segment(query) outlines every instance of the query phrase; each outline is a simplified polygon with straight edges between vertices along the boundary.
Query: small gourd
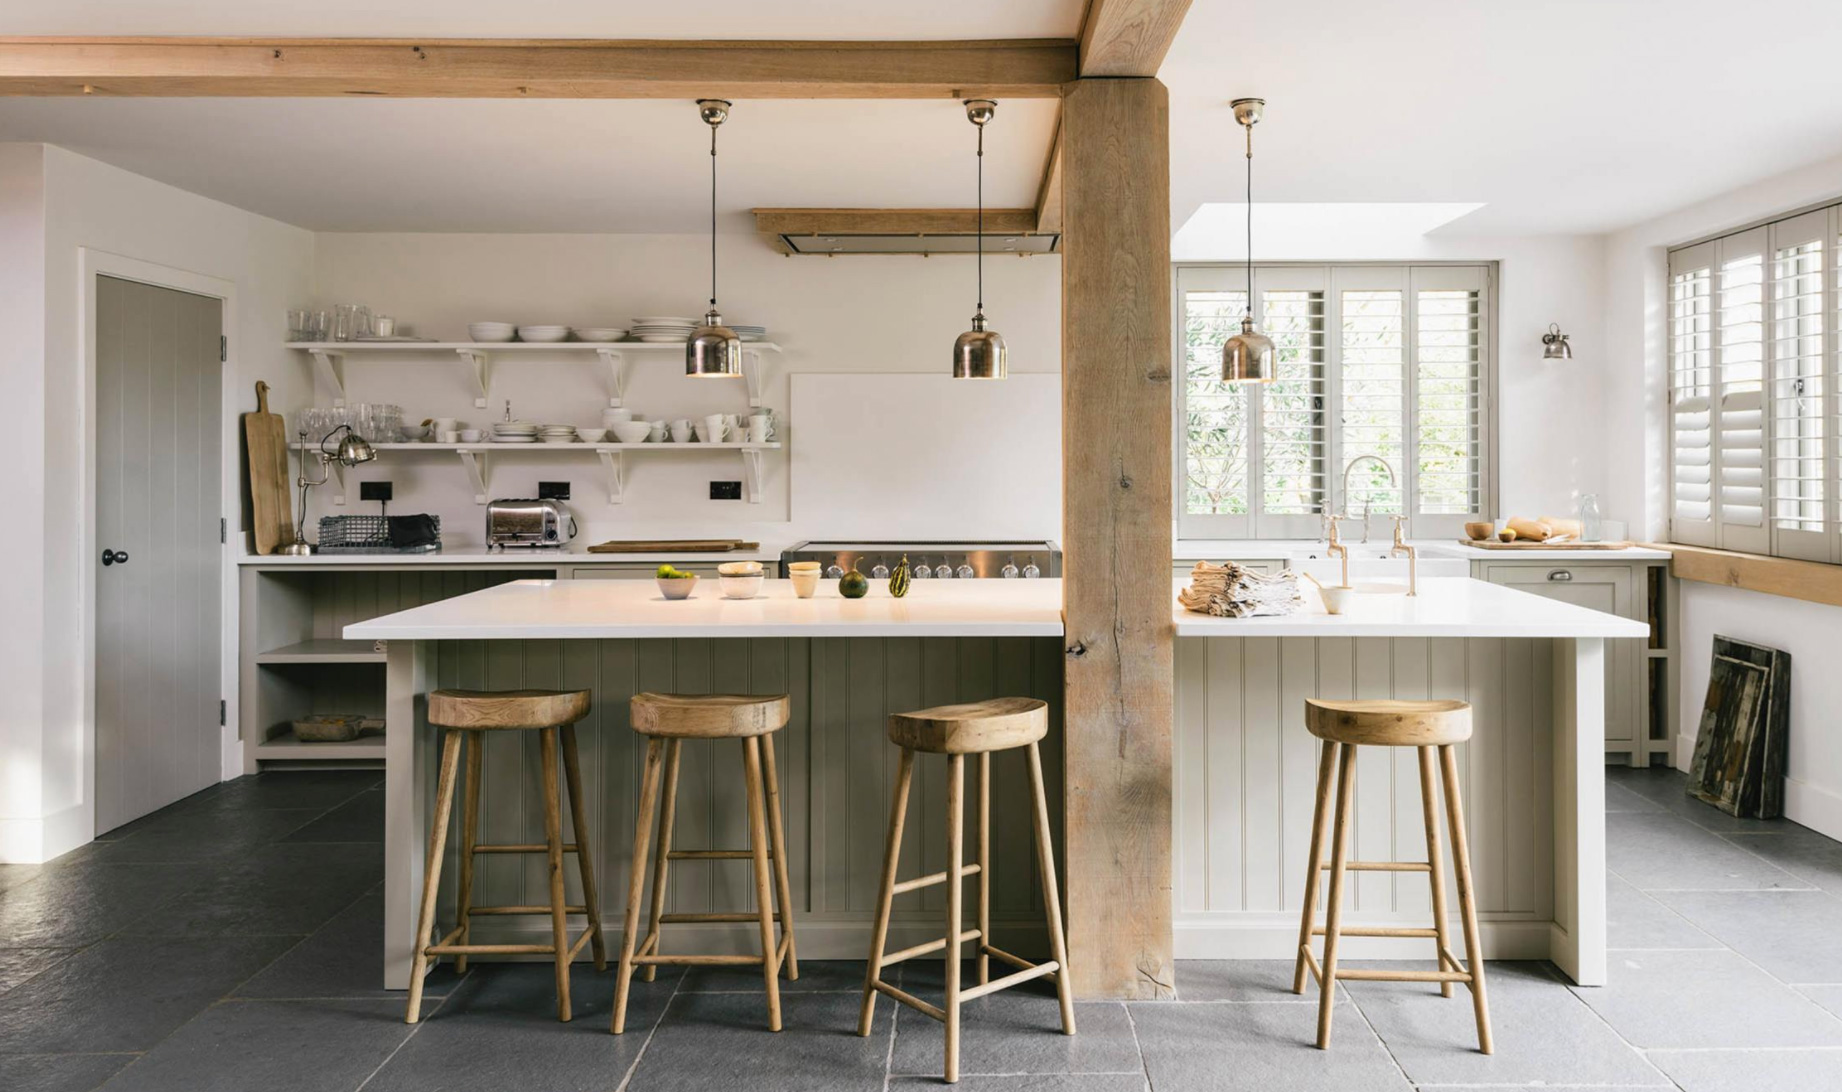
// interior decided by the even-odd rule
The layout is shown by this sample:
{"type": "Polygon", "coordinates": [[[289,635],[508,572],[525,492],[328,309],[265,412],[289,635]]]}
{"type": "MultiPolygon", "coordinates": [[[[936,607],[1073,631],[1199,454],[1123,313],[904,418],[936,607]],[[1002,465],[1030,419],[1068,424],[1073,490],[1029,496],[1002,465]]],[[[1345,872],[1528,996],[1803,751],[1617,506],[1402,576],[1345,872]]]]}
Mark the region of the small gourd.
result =
{"type": "Polygon", "coordinates": [[[891,597],[900,599],[908,593],[910,582],[910,570],[908,558],[904,555],[898,565],[894,567],[889,577],[888,588],[891,597]]]}
{"type": "Polygon", "coordinates": [[[839,590],[842,597],[848,599],[856,599],[863,598],[868,590],[868,582],[866,578],[854,567],[842,575],[839,581],[839,590]]]}

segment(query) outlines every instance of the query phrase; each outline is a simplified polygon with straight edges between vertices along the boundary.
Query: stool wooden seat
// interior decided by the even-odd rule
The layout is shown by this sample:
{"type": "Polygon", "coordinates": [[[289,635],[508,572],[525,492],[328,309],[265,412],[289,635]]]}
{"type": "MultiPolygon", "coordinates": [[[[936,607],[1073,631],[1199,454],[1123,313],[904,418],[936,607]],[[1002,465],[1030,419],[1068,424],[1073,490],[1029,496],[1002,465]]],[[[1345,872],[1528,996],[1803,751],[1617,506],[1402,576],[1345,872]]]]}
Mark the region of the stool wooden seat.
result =
{"type": "Polygon", "coordinates": [[[1468,703],[1452,700],[1372,700],[1338,701],[1307,699],[1305,724],[1313,735],[1323,740],[1295,969],[1294,992],[1303,994],[1308,972],[1321,988],[1317,1047],[1328,1049],[1337,979],[1436,982],[1443,997],[1451,997],[1453,982],[1466,984],[1472,994],[1480,1051],[1488,1055],[1493,1050],[1474,891],[1454,747],[1472,736],[1471,711],[1468,703]],[[1426,862],[1352,861],[1348,858],[1356,756],[1358,746],[1413,747],[1417,749],[1427,858],[1426,862]],[[1429,875],[1434,922],[1430,928],[1342,926],[1343,886],[1349,871],[1425,872],[1429,875]],[[1342,936],[1424,938],[1434,941],[1438,970],[1414,971],[1339,968],[1337,947],[1342,936]],[[1445,883],[1437,817],[1436,760],[1440,769],[1467,960],[1462,964],[1449,945],[1445,883]],[[1330,871],[1325,927],[1313,925],[1321,872],[1330,871]],[[1322,858],[1327,827],[1332,827],[1333,784],[1335,813],[1330,860],[1322,858]],[[1311,939],[1322,934],[1325,951],[1321,964],[1312,952],[1311,939]]]}
{"type": "Polygon", "coordinates": [[[787,695],[673,695],[648,692],[631,698],[632,730],[648,738],[611,1032],[623,1034],[631,979],[637,966],[647,981],[654,980],[657,965],[760,965],[763,971],[771,1031],[782,1030],[778,977],[784,964],[789,981],[798,978],[791,895],[773,734],[786,725],[791,713],[787,695]],[[675,850],[671,849],[682,744],[686,739],[736,740],[742,743],[751,849],[675,850]],[[743,860],[753,861],[756,902],[755,912],[664,913],[669,862],[675,860],[743,860]],[[759,923],[761,955],[668,955],[661,952],[661,925],[679,923],[744,923],[759,923]],[[639,921],[655,808],[659,814],[648,932],[639,940],[639,921]],[[782,934],[775,940],[775,923],[782,934]]]}
{"type": "Polygon", "coordinates": [[[406,1022],[418,1022],[425,975],[444,955],[456,956],[456,970],[464,973],[469,954],[551,954],[555,965],[558,1020],[571,1020],[569,965],[585,944],[591,944],[597,970],[607,966],[574,727],[591,709],[590,692],[529,690],[496,692],[439,690],[428,695],[428,720],[445,732],[416,936],[406,1022]],[[477,839],[484,731],[537,730],[540,735],[545,841],[540,844],[480,844],[477,839]],[[472,906],[475,855],[545,853],[548,859],[549,900],[547,905],[472,906]],[[456,927],[437,941],[433,935],[441,869],[463,748],[465,763],[456,927]],[[551,944],[471,944],[473,915],[540,915],[552,917],[551,944]],[[564,891],[563,855],[575,854],[584,903],[569,906],[564,891]],[[566,844],[561,833],[559,781],[566,781],[575,841],[566,844]],[[566,916],[584,914],[587,926],[573,944],[568,941],[566,916]]]}
{"type": "Polygon", "coordinates": [[[1073,1003],[1038,742],[1048,733],[1047,704],[1033,698],[1000,698],[889,716],[887,733],[900,755],[859,1025],[862,1037],[871,1033],[876,994],[880,992],[945,1024],[945,1081],[958,1081],[960,1016],[962,1003],[1036,978],[1053,977],[1057,989],[1064,1035],[1076,1034],[1073,1003]],[[1034,812],[1034,841],[1042,887],[1052,960],[1034,964],[994,946],[990,940],[990,763],[992,751],[1026,748],[1034,812]],[[945,754],[949,770],[945,811],[947,851],[945,871],[897,882],[899,855],[916,753],[945,754]],[[893,953],[885,951],[894,895],[944,883],[947,888],[946,935],[893,953]],[[882,980],[884,968],[916,957],[944,951],[945,1001],[938,1007],[882,980]],[[963,864],[964,769],[967,754],[978,756],[976,863],[963,864]],[[978,876],[977,928],[962,930],[963,879],[971,874],[978,876]],[[978,985],[961,989],[961,944],[976,940],[978,985]],[[1015,972],[993,980],[988,969],[991,957],[1017,968],[1015,972]]]}

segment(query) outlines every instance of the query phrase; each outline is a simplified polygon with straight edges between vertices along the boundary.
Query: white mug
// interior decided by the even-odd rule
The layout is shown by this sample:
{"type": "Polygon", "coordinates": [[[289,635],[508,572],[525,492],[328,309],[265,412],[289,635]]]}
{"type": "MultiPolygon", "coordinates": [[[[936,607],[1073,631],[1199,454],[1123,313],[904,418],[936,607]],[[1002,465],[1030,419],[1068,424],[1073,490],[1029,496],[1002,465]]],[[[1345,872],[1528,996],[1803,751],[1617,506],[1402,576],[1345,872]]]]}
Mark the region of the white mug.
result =
{"type": "Polygon", "coordinates": [[[748,417],[748,438],[750,443],[766,443],[770,441],[772,419],[764,414],[748,417]]]}
{"type": "Polygon", "coordinates": [[[704,442],[717,443],[722,442],[730,428],[728,416],[720,414],[706,416],[702,422],[708,435],[704,442]]]}
{"type": "Polygon", "coordinates": [[[688,420],[680,419],[672,422],[670,426],[670,435],[673,442],[682,443],[689,442],[693,434],[692,426],[688,420]]]}
{"type": "Polygon", "coordinates": [[[667,423],[662,419],[656,419],[650,422],[651,428],[649,439],[652,442],[663,442],[665,438],[667,430],[667,423]]]}
{"type": "Polygon", "coordinates": [[[460,426],[459,420],[452,417],[439,417],[434,420],[434,428],[437,434],[456,431],[460,426]]]}

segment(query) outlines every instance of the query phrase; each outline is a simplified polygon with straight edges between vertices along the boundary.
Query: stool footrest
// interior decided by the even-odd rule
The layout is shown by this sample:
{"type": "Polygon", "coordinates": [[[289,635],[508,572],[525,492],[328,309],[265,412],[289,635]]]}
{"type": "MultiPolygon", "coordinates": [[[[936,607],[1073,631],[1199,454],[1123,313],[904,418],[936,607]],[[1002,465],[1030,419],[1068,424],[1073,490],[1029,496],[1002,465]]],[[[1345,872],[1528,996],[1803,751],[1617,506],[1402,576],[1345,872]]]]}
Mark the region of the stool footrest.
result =
{"type": "Polygon", "coordinates": [[[1430,982],[1471,982],[1471,976],[1468,972],[1458,971],[1394,971],[1364,968],[1358,969],[1347,969],[1339,967],[1335,976],[1340,980],[1430,982]]]}
{"type": "MultiPolygon", "coordinates": [[[[477,844],[472,847],[475,854],[526,854],[547,853],[549,847],[544,843],[526,843],[522,844],[477,844]]],[[[580,852],[576,843],[563,843],[560,851],[567,853],[580,852]]]]}
{"type": "MultiPolygon", "coordinates": [[[[1426,862],[1395,862],[1347,861],[1344,866],[1346,871],[1408,872],[1423,873],[1430,872],[1430,864],[1426,862]]],[[[1320,870],[1331,870],[1334,866],[1330,860],[1320,862],[1320,870]]]]}
{"type": "MultiPolygon", "coordinates": [[[[751,850],[674,850],[667,853],[667,860],[752,860],[753,854],[751,850]]],[[[774,858],[770,847],[765,854],[769,860],[774,858]]]]}
{"type": "MultiPolygon", "coordinates": [[[[946,870],[898,882],[893,887],[893,894],[899,895],[946,882],[949,875],[946,870]]],[[[961,878],[977,874],[981,866],[976,863],[961,866],[959,872],[961,878]]]]}
{"type": "Polygon", "coordinates": [[[1059,964],[1050,960],[984,983],[961,989],[960,998],[962,1002],[986,995],[1034,979],[1055,974],[1059,969],[1059,964]]]}
{"type": "Polygon", "coordinates": [[[944,1022],[946,1017],[945,1010],[929,1003],[877,978],[870,983],[873,989],[938,1021],[944,1022]]]}
{"type": "MultiPolygon", "coordinates": [[[[548,905],[504,905],[502,906],[484,906],[467,908],[466,913],[471,916],[550,915],[554,909],[548,905]]],[[[565,914],[580,915],[586,913],[586,907],[581,905],[565,905],[564,910],[565,914]]]]}
{"type": "MultiPolygon", "coordinates": [[[[1392,927],[1370,927],[1351,926],[1339,928],[1339,935],[1345,937],[1370,937],[1435,939],[1439,936],[1437,930],[1432,928],[1392,927]]],[[[1312,929],[1312,936],[1324,936],[1327,932],[1326,927],[1318,926],[1312,929]]]]}
{"type": "MultiPolygon", "coordinates": [[[[886,953],[880,963],[885,967],[920,956],[945,949],[949,939],[942,937],[906,948],[893,953],[886,953]]],[[[958,938],[960,942],[983,938],[977,928],[963,931],[958,938]]]]}
{"type": "Polygon", "coordinates": [[[1020,969],[1027,969],[1037,965],[1020,957],[998,948],[989,944],[981,944],[981,951],[990,956],[1020,969]]]}
{"type": "Polygon", "coordinates": [[[763,962],[761,956],[747,955],[671,954],[667,955],[650,954],[643,956],[636,954],[631,961],[636,965],[650,964],[659,965],[715,966],[760,966],[763,962]]]}
{"type": "MultiPolygon", "coordinates": [[[[743,912],[688,912],[662,914],[659,920],[663,924],[709,923],[757,923],[760,919],[759,913],[743,912]]],[[[780,915],[776,913],[769,916],[772,920],[779,921],[780,915]]]]}

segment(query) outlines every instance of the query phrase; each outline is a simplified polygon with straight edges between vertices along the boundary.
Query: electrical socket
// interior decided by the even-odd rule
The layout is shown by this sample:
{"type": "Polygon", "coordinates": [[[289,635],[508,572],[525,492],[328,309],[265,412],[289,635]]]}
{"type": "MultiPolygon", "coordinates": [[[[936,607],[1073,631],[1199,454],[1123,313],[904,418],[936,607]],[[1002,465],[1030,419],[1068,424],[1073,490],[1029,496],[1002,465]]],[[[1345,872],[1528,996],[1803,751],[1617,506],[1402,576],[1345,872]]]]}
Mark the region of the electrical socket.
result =
{"type": "Polygon", "coordinates": [[[740,500],[742,497],[740,481],[710,481],[709,499],[716,500],[740,500]]]}
{"type": "Polygon", "coordinates": [[[566,481],[561,482],[553,481],[539,481],[538,486],[538,499],[569,500],[571,495],[571,483],[566,481]]]}
{"type": "Polygon", "coordinates": [[[367,481],[360,482],[360,501],[370,501],[387,502],[393,499],[393,482],[389,480],[367,481]]]}

